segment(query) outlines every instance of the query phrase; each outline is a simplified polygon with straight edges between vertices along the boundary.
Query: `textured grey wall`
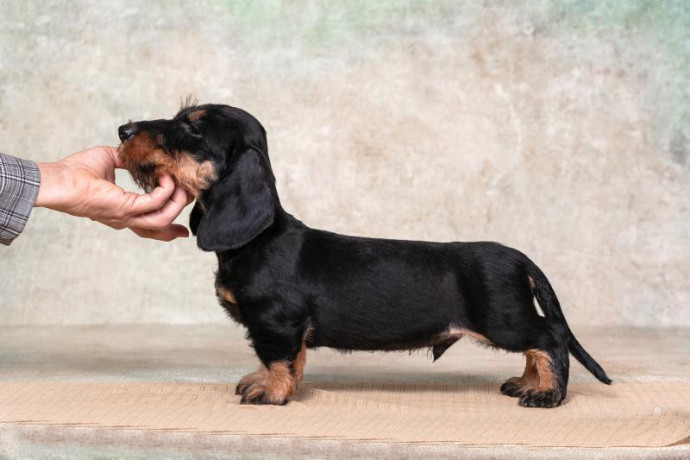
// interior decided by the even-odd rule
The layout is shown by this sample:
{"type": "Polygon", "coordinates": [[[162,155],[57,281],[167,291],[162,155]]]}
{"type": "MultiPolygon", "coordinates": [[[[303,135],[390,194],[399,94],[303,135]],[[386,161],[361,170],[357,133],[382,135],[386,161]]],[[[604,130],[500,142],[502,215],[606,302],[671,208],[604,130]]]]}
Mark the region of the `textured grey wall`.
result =
{"type": "MultiPolygon", "coordinates": [[[[194,93],[201,102],[224,102],[247,109],[265,124],[283,206],[311,226],[358,235],[433,240],[497,240],[524,250],[549,274],[572,323],[662,325],[690,324],[690,208],[690,6],[682,1],[535,1],[455,2],[398,0],[360,1],[74,2],[17,1],[0,1],[0,150],[38,161],[54,160],[93,144],[117,144],[116,127],[126,120],[172,116],[183,96],[194,93]]],[[[11,248],[0,249],[0,323],[179,322],[227,321],[215,302],[212,285],[215,256],[197,251],[193,239],[164,244],[137,239],[131,232],[115,232],[95,223],[36,209],[26,231],[11,248]]],[[[117,179],[133,187],[123,172],[117,179]]]]}

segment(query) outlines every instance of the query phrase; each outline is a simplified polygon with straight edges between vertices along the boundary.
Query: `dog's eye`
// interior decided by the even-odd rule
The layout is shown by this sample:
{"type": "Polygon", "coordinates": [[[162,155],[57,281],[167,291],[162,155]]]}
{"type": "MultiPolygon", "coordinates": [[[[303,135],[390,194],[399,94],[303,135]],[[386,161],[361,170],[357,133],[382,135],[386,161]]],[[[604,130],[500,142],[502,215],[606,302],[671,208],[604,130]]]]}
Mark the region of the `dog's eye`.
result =
{"type": "Polygon", "coordinates": [[[198,128],[197,126],[190,122],[187,123],[187,124],[189,132],[193,137],[198,138],[202,137],[201,133],[198,128]]]}

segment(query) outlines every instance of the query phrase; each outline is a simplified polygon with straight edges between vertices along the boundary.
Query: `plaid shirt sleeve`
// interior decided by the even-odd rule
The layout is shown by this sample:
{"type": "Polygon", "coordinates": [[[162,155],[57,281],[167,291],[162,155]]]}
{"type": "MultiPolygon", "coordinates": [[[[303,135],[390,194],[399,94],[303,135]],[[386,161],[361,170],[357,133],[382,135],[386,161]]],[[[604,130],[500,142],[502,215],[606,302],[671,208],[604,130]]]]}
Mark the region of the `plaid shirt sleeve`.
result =
{"type": "Polygon", "coordinates": [[[30,161],[21,159],[0,153],[0,244],[8,245],[23,231],[35,202],[38,192],[40,181],[40,175],[37,165],[30,161]]]}

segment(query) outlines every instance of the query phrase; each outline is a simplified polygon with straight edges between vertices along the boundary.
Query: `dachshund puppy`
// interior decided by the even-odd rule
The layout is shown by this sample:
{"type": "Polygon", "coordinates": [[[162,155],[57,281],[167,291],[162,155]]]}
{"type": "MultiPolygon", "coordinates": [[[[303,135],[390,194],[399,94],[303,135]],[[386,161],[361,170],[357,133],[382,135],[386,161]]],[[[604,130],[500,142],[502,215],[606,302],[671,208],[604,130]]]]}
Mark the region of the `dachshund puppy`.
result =
{"type": "Polygon", "coordinates": [[[521,252],[493,242],[441,243],[351,237],[309,228],[282,208],[270,163],[265,130],[253,116],[237,108],[223,105],[186,106],[172,119],[129,123],[119,127],[120,155],[137,184],[150,191],[164,172],[197,198],[189,222],[201,250],[216,252],[218,260],[216,287],[219,302],[234,320],[245,326],[261,364],[258,371],[244,377],[236,387],[243,403],[284,405],[303,378],[307,348],[330,347],[340,350],[406,350],[430,347],[435,360],[464,335],[493,347],[526,354],[526,367],[522,376],[509,379],[500,387],[503,394],[519,398],[519,404],[528,407],[556,407],[566,398],[570,353],[600,381],[610,383],[603,369],[580,345],[569,328],[552,287],[542,271],[521,252]],[[536,298],[546,317],[539,315],[532,299],[536,298]]]}

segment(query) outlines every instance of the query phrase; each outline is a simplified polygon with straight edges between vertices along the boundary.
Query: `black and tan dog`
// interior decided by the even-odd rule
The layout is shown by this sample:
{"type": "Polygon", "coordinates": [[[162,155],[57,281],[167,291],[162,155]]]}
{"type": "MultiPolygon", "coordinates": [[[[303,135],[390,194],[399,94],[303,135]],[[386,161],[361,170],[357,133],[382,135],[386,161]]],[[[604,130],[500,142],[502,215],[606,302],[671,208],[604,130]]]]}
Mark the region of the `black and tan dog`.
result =
{"type": "Polygon", "coordinates": [[[566,322],[553,289],[542,271],[521,252],[492,242],[440,243],[360,238],[311,229],[282,209],[269,160],[265,130],[260,123],[246,111],[223,105],[185,106],[173,119],[129,123],[119,128],[121,157],[137,183],[146,189],[154,188],[160,175],[168,172],[178,184],[197,197],[189,223],[201,249],[216,252],[219,264],[216,285],[219,301],[233,319],[244,325],[262,365],[257,372],[245,376],[236,388],[244,403],[284,404],[302,380],[307,348],[326,346],[341,350],[404,350],[431,347],[435,360],[464,335],[491,346],[527,355],[524,375],[507,380],[500,389],[504,394],[520,398],[518,404],[529,407],[557,407],[566,397],[570,353],[603,383],[611,383],[603,370],[577,341],[566,322]],[[535,296],[546,317],[540,316],[533,302],[535,296]]]}

